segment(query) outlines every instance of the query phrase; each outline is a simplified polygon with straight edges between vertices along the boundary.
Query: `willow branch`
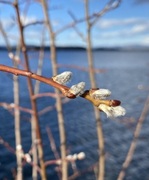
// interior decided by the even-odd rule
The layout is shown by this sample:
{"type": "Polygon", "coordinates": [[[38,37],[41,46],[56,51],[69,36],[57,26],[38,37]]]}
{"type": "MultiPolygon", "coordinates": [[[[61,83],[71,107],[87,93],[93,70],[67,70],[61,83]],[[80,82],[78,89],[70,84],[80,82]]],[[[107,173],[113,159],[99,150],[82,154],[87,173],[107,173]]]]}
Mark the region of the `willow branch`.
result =
{"type": "Polygon", "coordinates": [[[36,74],[29,71],[19,69],[10,67],[9,66],[1,65],[0,66],[0,71],[2,71],[6,72],[11,73],[17,76],[19,75],[28,77],[32,79],[39,80],[37,81],[43,82],[52,86],[60,90],[64,95],[65,96],[69,98],[75,98],[77,97],[73,94],[67,91],[70,89],[66,86],[60,84],[52,80],[54,79],[50,78],[47,78],[36,74]]]}
{"type": "MultiPolygon", "coordinates": [[[[76,97],[76,95],[71,92],[70,93],[70,88],[66,86],[60,84],[56,82],[51,78],[46,78],[48,77],[41,76],[29,71],[15,68],[3,65],[0,64],[0,71],[6,72],[19,76],[23,76],[27,77],[31,79],[34,79],[47,84],[51,86],[56,88],[61,91],[63,95],[71,99],[75,99],[76,97]]],[[[80,97],[84,98],[94,104],[94,106],[98,107],[100,104],[104,104],[108,106],[117,106],[121,104],[122,103],[118,100],[114,100],[100,99],[95,99],[89,94],[89,90],[86,90],[80,97]]],[[[34,98],[34,97],[35,96],[31,97],[34,98]]]]}
{"type": "MultiPolygon", "coordinates": [[[[76,32],[84,42],[86,42],[86,38],[84,37],[83,32],[82,34],[76,26],[73,26],[73,27],[76,32]]],[[[74,23],[78,21],[77,20],[74,14],[70,11],[68,11],[69,15],[70,15],[74,22],[74,23]]]]}
{"type": "Polygon", "coordinates": [[[19,106],[13,103],[9,104],[4,102],[0,102],[0,106],[1,106],[6,109],[8,110],[11,109],[17,109],[23,112],[30,113],[28,114],[33,114],[33,111],[30,109],[19,106]]]}
{"type": "MultiPolygon", "coordinates": [[[[44,180],[46,180],[46,171],[44,163],[44,157],[42,144],[42,140],[41,135],[39,122],[37,110],[37,107],[35,99],[33,99],[34,92],[33,90],[33,86],[30,78],[28,77],[27,79],[29,94],[32,108],[33,112],[31,124],[32,126],[32,141],[34,144],[36,139],[37,140],[36,143],[38,140],[37,147],[38,148],[34,148],[33,159],[34,163],[37,164],[37,152],[38,150],[38,155],[39,161],[41,168],[41,178],[44,180]]],[[[28,71],[30,71],[29,60],[27,52],[27,48],[26,46],[24,34],[24,29],[21,20],[20,11],[19,7],[18,0],[14,0],[14,7],[16,14],[17,20],[20,36],[20,40],[22,51],[23,57],[24,55],[25,65],[25,69],[28,71]]],[[[32,172],[33,178],[37,179],[37,173],[34,167],[32,172]]]]}
{"type": "Polygon", "coordinates": [[[132,160],[137,144],[139,136],[141,131],[142,125],[149,111],[149,96],[146,101],[143,109],[137,124],[136,128],[134,132],[133,140],[132,141],[129,149],[124,162],[122,166],[121,170],[117,179],[118,180],[123,180],[125,176],[127,168],[128,168],[132,160]]]}
{"type": "MultiPolygon", "coordinates": [[[[86,72],[89,72],[89,68],[85,67],[77,66],[77,65],[63,64],[57,64],[57,67],[65,67],[71,69],[69,68],[74,69],[75,69],[86,72]]],[[[100,69],[92,67],[94,68],[90,70],[93,71],[93,72],[99,74],[97,73],[102,73],[106,72],[106,69],[100,69]]]]}
{"type": "MultiPolygon", "coordinates": [[[[104,141],[104,137],[103,133],[102,124],[98,110],[94,107],[94,111],[96,123],[97,135],[98,141],[98,145],[100,152],[100,154],[98,162],[98,172],[97,179],[100,180],[104,180],[105,168],[105,158],[104,141]]],[[[92,88],[96,88],[96,84],[95,75],[93,71],[92,71],[94,67],[94,61],[92,51],[92,47],[91,30],[91,24],[89,18],[88,20],[89,14],[89,4],[88,0],[84,0],[85,2],[85,12],[86,22],[87,40],[87,53],[88,59],[89,73],[90,81],[92,88]]]]}
{"type": "MultiPolygon", "coordinates": [[[[121,1],[122,0],[115,0],[117,1],[111,0],[106,4],[106,5],[100,12],[92,14],[96,17],[92,20],[92,23],[90,20],[90,26],[92,26],[96,23],[99,18],[103,16],[103,15],[111,10],[115,9],[116,8],[120,5],[121,1]]],[[[88,19],[89,21],[89,16],[88,19]]]]}

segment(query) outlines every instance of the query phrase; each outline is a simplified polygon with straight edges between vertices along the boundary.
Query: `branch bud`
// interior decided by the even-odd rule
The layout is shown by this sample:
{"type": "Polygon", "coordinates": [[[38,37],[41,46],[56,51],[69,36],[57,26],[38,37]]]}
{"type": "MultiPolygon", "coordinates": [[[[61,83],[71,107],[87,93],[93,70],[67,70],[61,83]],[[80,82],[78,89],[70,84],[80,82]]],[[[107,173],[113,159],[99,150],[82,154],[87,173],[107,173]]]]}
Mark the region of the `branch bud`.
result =
{"type": "Polygon", "coordinates": [[[109,96],[111,95],[111,91],[110,91],[107,89],[92,89],[89,91],[90,95],[91,96],[95,99],[104,99],[109,96]]]}
{"type": "Polygon", "coordinates": [[[53,81],[54,81],[60,84],[64,85],[68,82],[69,82],[72,76],[72,73],[70,71],[66,71],[62,73],[53,77],[52,76],[53,81]]]}
{"type": "Polygon", "coordinates": [[[100,104],[98,107],[98,109],[106,113],[107,115],[107,117],[114,118],[120,116],[124,116],[126,112],[126,111],[122,106],[118,106],[112,107],[114,106],[108,106],[104,104],[100,104]]]}
{"type": "Polygon", "coordinates": [[[72,86],[69,91],[70,92],[77,96],[79,96],[83,94],[84,93],[85,83],[86,82],[81,82],[77,84],[72,86]]]}
{"type": "Polygon", "coordinates": [[[30,154],[26,153],[25,155],[24,153],[24,157],[26,161],[26,162],[30,163],[31,162],[31,158],[30,154]]]}
{"type": "Polygon", "coordinates": [[[77,156],[78,160],[81,160],[85,158],[85,153],[84,152],[80,152],[77,156]]]}

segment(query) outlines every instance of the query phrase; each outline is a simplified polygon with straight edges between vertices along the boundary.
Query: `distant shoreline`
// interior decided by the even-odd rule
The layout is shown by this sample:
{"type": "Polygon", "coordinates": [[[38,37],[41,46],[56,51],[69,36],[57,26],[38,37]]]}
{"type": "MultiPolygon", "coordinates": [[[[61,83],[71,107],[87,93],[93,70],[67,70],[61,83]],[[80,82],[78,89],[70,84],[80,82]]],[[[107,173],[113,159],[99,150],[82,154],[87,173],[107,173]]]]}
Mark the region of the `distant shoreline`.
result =
{"type": "MultiPolygon", "coordinates": [[[[149,51],[149,47],[145,47],[139,46],[141,47],[103,47],[93,48],[93,51],[149,51]]],[[[86,48],[84,47],[71,46],[61,47],[59,46],[55,48],[58,50],[62,50],[65,51],[63,50],[80,51],[86,51],[86,48]]],[[[27,50],[33,51],[37,51],[41,49],[41,47],[37,46],[27,46],[27,50]]],[[[7,48],[4,46],[0,46],[0,51],[7,51],[7,48]]],[[[49,46],[45,46],[44,49],[45,51],[49,51],[50,49],[50,47],[49,46]]],[[[16,49],[15,45],[13,48],[12,46],[12,50],[16,50],[16,49]]]]}

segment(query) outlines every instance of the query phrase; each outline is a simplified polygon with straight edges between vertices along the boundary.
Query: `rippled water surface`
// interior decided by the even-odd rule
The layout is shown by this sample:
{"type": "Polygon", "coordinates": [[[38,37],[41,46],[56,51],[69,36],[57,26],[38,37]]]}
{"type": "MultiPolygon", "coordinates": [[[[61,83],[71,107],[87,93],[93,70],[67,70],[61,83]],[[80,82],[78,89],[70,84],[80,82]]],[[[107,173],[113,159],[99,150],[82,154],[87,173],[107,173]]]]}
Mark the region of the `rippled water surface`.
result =
{"type": "MultiPolygon", "coordinates": [[[[148,95],[149,87],[149,52],[130,52],[94,51],[95,67],[101,69],[101,73],[97,73],[96,76],[97,83],[100,88],[109,88],[112,92],[111,98],[116,99],[120,99],[122,102],[122,106],[126,108],[127,112],[126,116],[118,119],[112,120],[108,119],[105,114],[101,114],[102,121],[105,140],[106,158],[106,180],[115,180],[117,177],[123,163],[132,139],[136,124],[141,113],[146,99],[148,95]]],[[[86,153],[86,158],[81,161],[77,161],[77,165],[78,169],[83,170],[97,162],[99,154],[96,131],[96,127],[92,105],[88,102],[81,98],[77,98],[68,102],[63,105],[68,149],[70,154],[78,153],[82,151],[86,153]]],[[[126,173],[126,180],[149,180],[149,119],[148,115],[145,119],[135,153],[132,161],[126,173]]],[[[58,51],[58,63],[64,65],[59,68],[59,72],[66,70],[71,70],[73,73],[73,77],[70,85],[82,81],[86,81],[86,89],[90,87],[88,72],[73,68],[77,66],[87,68],[87,59],[85,51],[62,51],[58,51]]],[[[40,116],[40,122],[43,140],[45,160],[53,159],[53,154],[51,150],[46,130],[46,127],[50,127],[52,131],[58,149],[59,151],[59,135],[56,110],[54,109],[40,116]]],[[[15,149],[14,124],[13,115],[1,106],[0,109],[0,136],[15,149]]],[[[14,154],[12,153],[1,144],[0,145],[0,179],[13,179],[12,172],[16,167],[16,160],[14,154]]],[[[13,102],[13,92],[12,75],[0,72],[0,102],[5,102],[9,103],[13,102]]],[[[31,137],[30,128],[31,128],[28,114],[22,112],[21,115],[22,142],[24,151],[27,153],[31,146],[30,135],[31,137]]],[[[30,107],[30,102],[28,96],[27,84],[24,77],[20,77],[20,104],[24,107],[30,107]]],[[[43,67],[43,75],[49,77],[52,75],[49,57],[49,52],[45,52],[43,67]]],[[[39,111],[48,106],[55,104],[55,100],[49,97],[44,97],[37,100],[39,111]]],[[[37,65],[38,53],[32,51],[29,55],[31,60],[30,62],[32,71],[36,73],[37,65]]],[[[0,64],[12,65],[12,63],[9,59],[6,52],[0,52],[0,64]]],[[[48,166],[47,171],[48,177],[53,180],[57,180],[57,176],[54,170],[56,166],[48,166]]],[[[77,178],[79,180],[94,180],[95,176],[93,172],[88,172],[77,178]]],[[[26,180],[31,179],[31,167],[28,165],[24,165],[24,174],[26,180]]],[[[53,91],[53,88],[41,83],[40,92],[46,92],[53,91]]],[[[72,172],[71,167],[70,169],[70,175],[72,172]]]]}

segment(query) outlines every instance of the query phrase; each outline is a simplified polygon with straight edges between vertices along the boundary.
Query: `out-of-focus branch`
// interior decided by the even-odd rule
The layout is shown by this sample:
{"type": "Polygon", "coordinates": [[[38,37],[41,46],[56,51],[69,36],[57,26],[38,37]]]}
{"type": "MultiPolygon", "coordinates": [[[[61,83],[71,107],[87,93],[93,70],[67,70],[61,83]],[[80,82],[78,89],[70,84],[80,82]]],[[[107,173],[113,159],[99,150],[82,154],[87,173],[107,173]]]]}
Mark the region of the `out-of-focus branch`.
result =
{"type": "MultiPolygon", "coordinates": [[[[109,11],[118,7],[121,1],[122,0],[110,0],[108,4],[107,2],[107,4],[101,11],[94,13],[90,15],[88,15],[87,19],[90,20],[91,26],[94,24],[95,24],[95,23],[99,18],[100,17],[102,16],[109,11]]],[[[87,18],[82,17],[84,18],[76,19],[74,19],[76,20],[64,26],[56,31],[55,34],[58,34],[70,28],[72,28],[76,26],[76,25],[81,23],[87,20],[85,19],[87,18]]]]}
{"type": "MultiPolygon", "coordinates": [[[[83,152],[81,152],[77,154],[78,153],[76,153],[72,155],[67,155],[64,160],[65,161],[70,162],[68,163],[74,162],[78,160],[83,160],[85,157],[85,153],[83,152]]],[[[63,160],[64,159],[58,159],[54,160],[49,160],[45,162],[45,164],[46,166],[54,164],[61,165],[61,164],[63,160]]]]}
{"type": "Polygon", "coordinates": [[[133,139],[132,141],[129,149],[124,162],[122,166],[122,168],[117,179],[118,180],[123,180],[125,176],[127,168],[128,168],[132,160],[137,144],[139,136],[141,131],[142,125],[149,111],[149,96],[146,101],[143,109],[137,124],[136,127],[135,131],[134,132],[133,139]]]}
{"type": "Polygon", "coordinates": [[[97,165],[97,163],[94,164],[89,167],[85,169],[80,171],[76,171],[75,173],[68,177],[68,180],[74,180],[78,177],[88,172],[92,172],[97,165]]]}
{"type": "MultiPolygon", "coordinates": [[[[51,148],[55,157],[56,161],[61,158],[60,157],[60,156],[57,150],[54,138],[51,130],[50,127],[46,127],[47,134],[49,139],[51,148]]],[[[58,175],[59,179],[61,179],[61,175],[59,171],[58,170],[58,175]]]]}
{"type": "MultiPolygon", "coordinates": [[[[35,167],[38,172],[40,173],[41,169],[40,168],[37,164],[35,164],[32,162],[28,153],[24,154],[23,149],[21,155],[20,153],[21,159],[25,160],[23,165],[27,163],[28,163],[35,167]],[[29,160],[27,159],[29,156],[29,160]]],[[[7,150],[13,154],[16,154],[16,150],[12,147],[11,147],[9,143],[7,142],[0,136],[0,144],[2,144],[7,150]]]]}
{"type": "MultiPolygon", "coordinates": [[[[43,28],[42,32],[41,43],[41,47],[39,52],[39,56],[38,65],[37,74],[40,75],[42,74],[42,69],[44,57],[44,36],[45,38],[44,33],[45,32],[43,28]]],[[[40,81],[36,81],[35,84],[34,90],[34,94],[38,94],[39,92],[40,81]]]]}
{"type": "Polygon", "coordinates": [[[45,22],[42,20],[35,20],[37,21],[33,21],[28,23],[23,26],[25,28],[30,27],[28,26],[39,25],[43,25],[45,22]]]}
{"type": "Polygon", "coordinates": [[[90,26],[92,26],[96,23],[98,19],[104,15],[106,13],[118,7],[120,4],[122,0],[110,0],[100,12],[92,14],[96,17],[91,21],[90,22],[90,26]]]}
{"type": "Polygon", "coordinates": [[[11,52],[11,47],[8,40],[7,35],[4,29],[3,28],[2,22],[0,20],[0,31],[2,34],[5,41],[8,52],[11,52]]]}
{"type": "Polygon", "coordinates": [[[60,157],[58,151],[57,151],[55,142],[50,128],[48,126],[46,129],[48,136],[51,146],[51,148],[54,154],[56,160],[59,159],[60,159],[60,157]]]}
{"type": "MultiPolygon", "coordinates": [[[[16,145],[16,149],[17,165],[17,180],[21,180],[23,179],[22,158],[21,156],[22,152],[22,142],[21,135],[20,118],[20,112],[19,108],[15,108],[14,110],[15,124],[15,133],[16,145]]],[[[13,84],[14,100],[14,104],[17,106],[19,106],[20,102],[19,93],[20,95],[19,88],[19,80],[17,76],[13,75],[13,84]]],[[[15,68],[18,68],[18,62],[14,60],[13,63],[15,68]]],[[[16,53],[19,58],[20,49],[20,46],[18,46],[17,51],[16,53]]]]}
{"type": "MultiPolygon", "coordinates": [[[[32,83],[30,78],[29,77],[27,78],[29,94],[32,108],[33,112],[31,119],[32,118],[31,124],[32,122],[32,140],[34,144],[37,144],[38,154],[39,161],[41,169],[41,176],[42,180],[46,180],[46,171],[44,163],[44,157],[43,152],[42,141],[40,129],[39,120],[37,110],[36,100],[34,99],[33,98],[34,93],[32,83]]],[[[25,42],[24,34],[24,30],[23,26],[21,22],[21,19],[19,7],[18,0],[15,0],[14,2],[14,6],[16,13],[17,20],[19,29],[20,37],[21,47],[25,62],[25,69],[28,71],[30,71],[29,61],[27,52],[27,48],[25,42]]],[[[35,156],[33,153],[34,159],[34,163],[37,164],[37,159],[36,148],[35,150],[35,156]]],[[[35,169],[33,167],[33,173],[34,179],[37,179],[37,174],[35,169]]]]}
{"type": "MultiPolygon", "coordinates": [[[[99,150],[100,150],[100,154],[98,164],[98,174],[97,176],[98,180],[104,180],[105,168],[105,158],[104,141],[104,137],[102,127],[102,123],[100,117],[99,111],[94,107],[94,111],[96,123],[97,134],[99,150]]],[[[88,57],[89,73],[90,80],[91,86],[92,88],[96,88],[96,84],[95,75],[93,71],[94,67],[94,64],[92,50],[91,32],[91,24],[89,18],[89,4],[88,0],[85,0],[85,16],[86,20],[87,42],[87,53],[88,57]]]]}
{"type": "MultiPolygon", "coordinates": [[[[17,167],[17,172],[16,179],[18,180],[22,180],[23,176],[22,171],[22,159],[21,155],[22,151],[21,132],[20,125],[20,110],[19,108],[15,108],[14,111],[14,115],[15,121],[14,119],[15,131],[16,147],[16,151],[17,167]]],[[[19,106],[19,86],[18,77],[14,75],[13,78],[13,84],[14,100],[14,106],[20,107],[19,106]]],[[[2,34],[5,41],[8,52],[9,52],[8,55],[12,54],[12,49],[9,43],[9,41],[1,23],[0,21],[0,30],[2,34]]],[[[17,68],[18,66],[18,61],[16,59],[12,58],[14,66],[15,67],[17,68]]],[[[18,44],[17,51],[17,56],[14,57],[19,57],[19,55],[18,55],[20,51],[20,47],[18,44]]],[[[12,104],[11,105],[12,107],[12,104]]]]}
{"type": "Polygon", "coordinates": [[[0,139],[0,144],[3,144],[11,153],[15,154],[16,153],[15,149],[11,147],[9,143],[5,141],[1,136],[0,139]]]}
{"type": "MultiPolygon", "coordinates": [[[[82,34],[76,26],[73,26],[73,27],[76,32],[84,42],[86,42],[86,38],[84,37],[83,32],[82,34]]],[[[69,15],[70,15],[74,22],[74,23],[78,21],[76,20],[78,19],[76,19],[74,14],[70,11],[68,11],[69,15]]],[[[76,24],[77,24],[78,23],[76,23],[76,24]]]]}
{"type": "MultiPolygon", "coordinates": [[[[57,67],[63,67],[75,69],[82,71],[89,72],[89,68],[85,67],[83,67],[75,65],[61,64],[57,64],[57,67]]],[[[102,69],[94,68],[92,70],[93,72],[98,74],[99,73],[107,72],[106,71],[106,69],[102,69]]]]}
{"type": "Polygon", "coordinates": [[[19,109],[21,111],[31,114],[34,112],[30,109],[19,106],[13,103],[9,104],[4,102],[0,102],[0,106],[2,106],[4,108],[9,110],[10,109],[19,109]]]}
{"type": "MultiPolygon", "coordinates": [[[[51,92],[46,92],[48,93],[43,93],[35,94],[33,98],[38,99],[36,98],[49,97],[56,98],[56,94],[51,92]]],[[[62,94],[61,97],[64,97],[62,94]]]]}
{"type": "MultiPolygon", "coordinates": [[[[39,117],[40,116],[50,111],[51,111],[56,108],[56,105],[52,105],[54,106],[48,106],[38,112],[39,117]]],[[[63,104],[69,102],[71,100],[67,98],[63,99],[62,102],[63,104]]]]}
{"type": "MultiPolygon", "coordinates": [[[[59,90],[57,89],[55,89],[55,92],[57,96],[56,99],[56,106],[58,121],[59,130],[60,138],[60,147],[61,151],[62,165],[61,163],[62,171],[62,175],[61,179],[63,180],[67,180],[68,176],[68,171],[67,162],[65,160],[66,154],[67,156],[66,147],[66,137],[65,130],[64,119],[63,112],[62,103],[59,90]]],[[[46,0],[41,0],[43,9],[44,16],[45,18],[46,24],[45,24],[47,28],[49,33],[50,47],[50,57],[52,65],[53,76],[56,76],[58,74],[57,63],[56,45],[55,42],[55,33],[54,33],[51,21],[50,14],[48,12],[48,4],[46,0]]]]}

